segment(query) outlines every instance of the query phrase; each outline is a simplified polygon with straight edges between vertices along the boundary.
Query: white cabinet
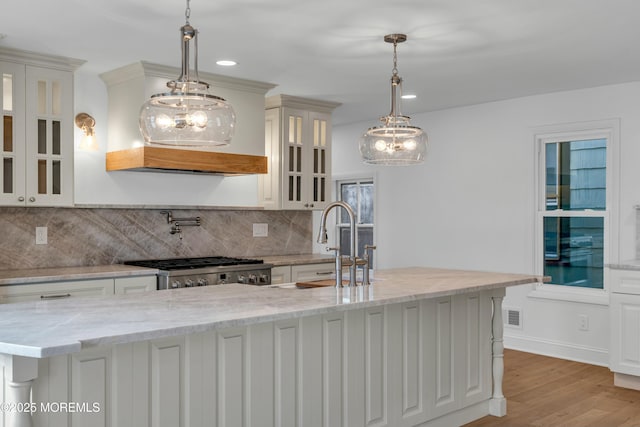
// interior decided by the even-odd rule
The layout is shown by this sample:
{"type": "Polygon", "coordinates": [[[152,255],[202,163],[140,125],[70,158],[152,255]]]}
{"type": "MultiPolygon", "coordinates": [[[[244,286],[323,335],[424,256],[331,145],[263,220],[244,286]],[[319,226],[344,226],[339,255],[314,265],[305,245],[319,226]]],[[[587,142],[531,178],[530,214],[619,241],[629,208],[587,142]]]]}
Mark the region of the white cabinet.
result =
{"type": "Polygon", "coordinates": [[[640,271],[610,269],[609,276],[612,290],[610,298],[610,326],[611,330],[610,339],[610,368],[614,373],[614,384],[616,385],[640,390],[640,271]]]}
{"type": "Polygon", "coordinates": [[[291,266],[287,265],[285,266],[281,266],[273,267],[271,271],[271,284],[276,284],[291,283],[291,266]]]}
{"type": "Polygon", "coordinates": [[[76,60],[25,53],[3,48],[0,52],[0,70],[3,80],[0,96],[2,103],[3,119],[0,123],[0,132],[3,141],[0,147],[0,205],[33,206],[70,206],[73,202],[73,69],[83,63],[76,60]]]}
{"type": "Polygon", "coordinates": [[[96,280],[91,280],[69,281],[5,286],[0,287],[0,303],[11,303],[35,300],[41,300],[62,299],[81,296],[98,296],[113,295],[114,291],[114,279],[98,279],[96,280]]]}
{"type": "Polygon", "coordinates": [[[277,95],[266,99],[265,128],[265,154],[269,159],[268,174],[259,177],[259,200],[266,209],[322,209],[330,202],[331,190],[331,112],[340,104],[283,95],[277,95]]]}
{"type": "Polygon", "coordinates": [[[303,282],[319,280],[329,278],[334,272],[334,263],[312,263],[310,264],[306,264],[286,265],[273,267],[271,271],[271,284],[279,284],[297,282],[303,282]]]}
{"type": "Polygon", "coordinates": [[[73,297],[92,296],[105,296],[117,294],[128,294],[155,290],[157,286],[156,275],[142,276],[96,279],[52,282],[34,283],[4,286],[0,286],[0,303],[11,303],[34,300],[41,300],[64,299],[73,297]]]}
{"type": "MultiPolygon", "coordinates": [[[[76,414],[37,411],[34,426],[102,425],[135,426],[145,425],[198,427],[211,426],[363,426],[393,427],[422,425],[447,426],[461,425],[488,413],[492,387],[492,359],[491,348],[492,298],[498,290],[362,308],[207,331],[189,335],[86,349],[74,354],[41,359],[33,386],[33,402],[59,402],[71,398],[73,402],[97,402],[101,410],[94,413],[76,414]]],[[[6,370],[0,369],[0,382],[6,370]]]]}
{"type": "Polygon", "coordinates": [[[293,265],[291,267],[291,282],[304,282],[320,280],[330,278],[335,271],[335,265],[332,263],[317,263],[313,264],[293,265]]]}
{"type": "Polygon", "coordinates": [[[114,290],[115,294],[124,294],[139,293],[149,291],[157,290],[157,276],[153,275],[154,276],[141,276],[122,278],[116,278],[114,281],[114,290]]]}

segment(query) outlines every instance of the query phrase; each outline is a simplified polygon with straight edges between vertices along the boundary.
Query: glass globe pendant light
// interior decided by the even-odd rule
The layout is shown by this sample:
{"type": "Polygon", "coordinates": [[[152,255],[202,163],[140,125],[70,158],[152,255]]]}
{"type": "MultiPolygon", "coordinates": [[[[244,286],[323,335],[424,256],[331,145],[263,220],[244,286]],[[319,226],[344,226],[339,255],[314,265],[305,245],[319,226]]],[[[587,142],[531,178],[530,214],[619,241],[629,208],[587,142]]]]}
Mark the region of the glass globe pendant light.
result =
{"type": "Polygon", "coordinates": [[[393,165],[410,165],[424,162],[426,153],[427,135],[423,130],[410,124],[410,117],[402,115],[400,105],[402,78],[398,75],[397,64],[397,44],[406,41],[407,36],[403,34],[391,34],[384,37],[384,42],[393,43],[394,48],[393,67],[391,81],[391,110],[389,115],[379,118],[383,125],[369,128],[360,139],[359,148],[364,162],[370,164],[393,165]]]}
{"type": "Polygon", "coordinates": [[[169,92],[152,95],[141,108],[139,120],[140,130],[147,144],[158,144],[178,146],[213,146],[228,145],[233,137],[235,122],[235,113],[232,107],[225,99],[208,93],[209,84],[198,79],[198,48],[197,41],[198,31],[190,25],[190,0],[188,0],[185,14],[186,22],[180,29],[182,53],[182,66],[180,78],[167,82],[169,92]],[[193,40],[195,46],[194,67],[194,80],[190,74],[190,44],[193,40]]]}

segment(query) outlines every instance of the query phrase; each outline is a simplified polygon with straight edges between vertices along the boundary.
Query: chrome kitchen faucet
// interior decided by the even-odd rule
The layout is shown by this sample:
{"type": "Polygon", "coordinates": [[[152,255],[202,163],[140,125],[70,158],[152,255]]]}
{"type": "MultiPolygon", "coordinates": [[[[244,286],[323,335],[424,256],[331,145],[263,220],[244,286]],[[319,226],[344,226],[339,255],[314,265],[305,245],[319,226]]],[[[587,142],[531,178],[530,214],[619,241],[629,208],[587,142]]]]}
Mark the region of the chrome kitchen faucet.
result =
{"type": "MultiPolygon", "coordinates": [[[[352,208],[346,203],[342,201],[331,202],[323,211],[320,220],[321,224],[317,241],[318,243],[323,244],[327,243],[328,237],[326,227],[326,220],[329,211],[336,207],[341,207],[346,210],[349,217],[350,227],[350,245],[349,268],[350,274],[349,287],[353,287],[357,286],[356,279],[356,272],[359,259],[356,254],[357,242],[357,236],[355,224],[355,214],[352,208]]],[[[338,258],[336,261],[336,287],[339,288],[342,286],[341,279],[341,269],[342,263],[338,258]]],[[[339,250],[334,248],[337,258],[341,257],[339,250]]],[[[364,261],[363,268],[368,270],[368,262],[364,261]]],[[[368,284],[368,280],[363,282],[363,284],[368,284]]]]}

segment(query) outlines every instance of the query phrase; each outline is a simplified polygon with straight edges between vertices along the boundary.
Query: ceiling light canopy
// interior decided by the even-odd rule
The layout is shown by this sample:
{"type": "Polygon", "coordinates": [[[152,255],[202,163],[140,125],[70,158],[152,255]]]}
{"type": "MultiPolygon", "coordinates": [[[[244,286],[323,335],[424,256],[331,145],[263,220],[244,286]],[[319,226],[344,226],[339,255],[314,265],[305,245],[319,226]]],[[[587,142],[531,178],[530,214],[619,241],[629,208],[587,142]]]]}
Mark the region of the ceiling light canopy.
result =
{"type": "Polygon", "coordinates": [[[198,31],[190,25],[190,0],[187,0],[185,13],[186,23],[180,28],[182,52],[182,68],[180,77],[166,83],[171,92],[155,94],[142,106],[139,120],[141,132],[147,144],[157,144],[181,146],[209,146],[228,145],[233,137],[235,122],[235,113],[232,107],[225,99],[208,93],[209,84],[198,79],[198,48],[197,41],[198,31]],[[194,42],[194,72],[192,77],[190,67],[190,42],[194,42]]]}
{"type": "Polygon", "coordinates": [[[410,117],[402,115],[400,105],[402,78],[398,75],[397,62],[397,44],[406,41],[407,36],[403,34],[392,34],[384,36],[384,42],[393,43],[394,52],[391,82],[391,110],[388,115],[380,118],[383,125],[369,128],[360,139],[359,148],[364,162],[371,164],[394,165],[409,165],[423,163],[426,153],[427,135],[423,130],[410,124],[410,117]]]}

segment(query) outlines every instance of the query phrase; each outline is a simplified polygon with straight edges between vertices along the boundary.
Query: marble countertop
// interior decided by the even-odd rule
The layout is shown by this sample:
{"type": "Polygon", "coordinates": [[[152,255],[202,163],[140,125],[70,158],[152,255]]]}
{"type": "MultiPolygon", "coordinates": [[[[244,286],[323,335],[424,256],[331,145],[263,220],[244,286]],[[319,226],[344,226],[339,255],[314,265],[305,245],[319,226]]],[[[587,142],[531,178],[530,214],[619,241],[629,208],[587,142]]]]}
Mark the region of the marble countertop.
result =
{"type": "MultiPolygon", "coordinates": [[[[33,268],[0,270],[0,286],[74,280],[87,280],[105,278],[153,275],[159,270],[120,264],[113,265],[42,268],[33,268]]],[[[275,266],[310,264],[315,263],[329,263],[334,261],[334,257],[330,255],[314,254],[300,254],[296,255],[283,255],[277,256],[255,257],[275,266]]]]}
{"type": "Polygon", "coordinates": [[[120,277],[128,277],[154,275],[159,270],[119,264],[113,265],[69,267],[45,268],[10,269],[11,270],[0,270],[0,286],[22,284],[29,284],[47,282],[75,280],[85,280],[120,277]]]}
{"type": "Polygon", "coordinates": [[[372,286],[338,290],[332,287],[307,289],[279,287],[262,287],[236,284],[172,290],[154,291],[138,294],[77,298],[53,301],[37,301],[0,305],[0,353],[40,358],[77,352],[85,348],[203,332],[210,330],[379,305],[506,287],[540,281],[540,276],[423,268],[405,268],[376,271],[372,286]]]}
{"type": "Polygon", "coordinates": [[[640,270],[640,259],[634,259],[632,260],[628,260],[613,264],[607,264],[606,266],[613,269],[628,270],[640,270]]]}

